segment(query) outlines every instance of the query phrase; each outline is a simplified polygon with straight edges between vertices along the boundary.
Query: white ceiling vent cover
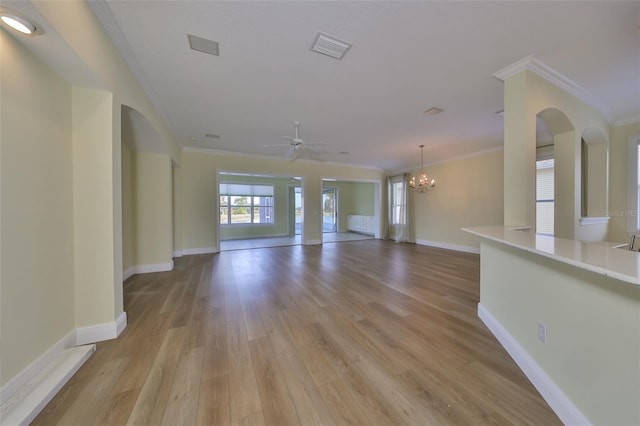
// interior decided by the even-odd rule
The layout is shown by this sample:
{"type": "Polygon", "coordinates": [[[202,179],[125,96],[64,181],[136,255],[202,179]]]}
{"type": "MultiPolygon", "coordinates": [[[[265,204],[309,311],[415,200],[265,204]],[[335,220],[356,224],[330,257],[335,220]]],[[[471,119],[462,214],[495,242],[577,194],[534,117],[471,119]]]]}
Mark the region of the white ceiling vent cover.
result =
{"type": "Polygon", "coordinates": [[[352,44],[335,38],[324,33],[318,32],[311,46],[310,50],[319,53],[338,59],[342,59],[348,50],[351,48],[352,44]]]}
{"type": "Polygon", "coordinates": [[[218,42],[199,37],[187,33],[189,44],[191,49],[212,55],[219,56],[219,46],[218,42]]]}

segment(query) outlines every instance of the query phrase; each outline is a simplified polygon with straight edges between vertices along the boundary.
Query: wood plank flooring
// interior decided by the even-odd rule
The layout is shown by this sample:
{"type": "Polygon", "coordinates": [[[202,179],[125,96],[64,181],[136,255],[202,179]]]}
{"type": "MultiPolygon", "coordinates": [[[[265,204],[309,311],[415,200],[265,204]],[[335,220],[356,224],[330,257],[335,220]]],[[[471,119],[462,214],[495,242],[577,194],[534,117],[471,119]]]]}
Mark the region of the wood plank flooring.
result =
{"type": "Polygon", "coordinates": [[[97,351],[34,421],[33,425],[295,425],[449,425],[521,424],[554,425],[560,421],[476,315],[479,298],[479,256],[373,239],[320,246],[295,246],[224,252],[216,255],[187,256],[176,260],[174,272],[136,275],[123,284],[129,325],[118,339],[98,344],[97,351]]]}

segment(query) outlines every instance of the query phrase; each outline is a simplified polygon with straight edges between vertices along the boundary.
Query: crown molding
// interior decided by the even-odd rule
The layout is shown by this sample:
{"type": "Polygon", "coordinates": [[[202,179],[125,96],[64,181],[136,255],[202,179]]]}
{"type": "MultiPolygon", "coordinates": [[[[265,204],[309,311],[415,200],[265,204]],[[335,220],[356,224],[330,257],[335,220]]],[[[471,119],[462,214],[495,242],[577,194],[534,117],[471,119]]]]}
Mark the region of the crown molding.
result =
{"type": "MultiPolygon", "coordinates": [[[[425,168],[437,165],[445,164],[490,154],[503,151],[505,146],[501,145],[499,146],[479,151],[475,151],[467,154],[451,157],[441,160],[425,163],[424,166],[425,168]]],[[[399,170],[395,170],[391,172],[387,172],[388,175],[396,175],[398,174],[415,172],[416,170],[420,170],[420,165],[410,167],[399,170]]]]}
{"type": "MultiPolygon", "coordinates": [[[[182,152],[193,153],[198,153],[211,155],[232,156],[275,161],[279,160],[288,163],[293,160],[279,156],[262,154],[255,154],[242,152],[228,151],[210,148],[192,147],[186,146],[182,148],[182,152]]],[[[303,163],[329,165],[336,166],[348,167],[371,170],[380,172],[384,172],[383,169],[373,166],[344,163],[314,160],[301,158],[297,158],[295,162],[303,163]]]]}
{"type": "Polygon", "coordinates": [[[633,124],[640,124],[640,115],[636,116],[618,120],[613,123],[612,127],[620,127],[633,124]]]}
{"type": "Polygon", "coordinates": [[[124,60],[135,79],[141,87],[153,106],[172,134],[174,140],[179,147],[182,147],[181,142],[177,139],[169,121],[161,106],[160,102],[154,90],[131,47],[126,39],[111,10],[106,0],[93,0],[87,2],[90,8],[96,16],[98,20],[103,26],[110,39],[124,60]]]}
{"type": "Polygon", "coordinates": [[[613,111],[610,106],[603,101],[597,98],[584,88],[570,79],[544,63],[535,58],[532,54],[492,74],[496,78],[504,82],[507,79],[515,75],[524,71],[529,71],[535,74],[569,93],[598,110],[605,116],[611,126],[615,119],[613,111]]]}

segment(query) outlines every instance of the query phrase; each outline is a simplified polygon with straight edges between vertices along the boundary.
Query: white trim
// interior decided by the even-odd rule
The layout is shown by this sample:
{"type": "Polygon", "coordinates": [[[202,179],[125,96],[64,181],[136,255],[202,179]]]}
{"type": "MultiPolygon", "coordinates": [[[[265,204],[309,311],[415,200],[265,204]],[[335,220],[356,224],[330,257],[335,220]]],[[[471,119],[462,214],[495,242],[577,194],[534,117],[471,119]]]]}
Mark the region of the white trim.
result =
{"type": "Polygon", "coordinates": [[[179,250],[174,250],[173,252],[173,256],[174,258],[178,258],[183,256],[183,250],[181,249],[179,250]]]}
{"type": "Polygon", "coordinates": [[[122,312],[115,321],[91,326],[76,328],[76,345],[81,345],[103,341],[117,338],[122,331],[126,326],[126,313],[122,312]]]}
{"type": "Polygon", "coordinates": [[[0,388],[0,405],[4,406],[8,399],[13,398],[15,394],[29,382],[34,376],[48,365],[66,349],[74,347],[76,343],[76,338],[75,331],[73,330],[58,341],[32,362],[19,373],[11,379],[0,388]]]}
{"type": "Polygon", "coordinates": [[[123,271],[123,282],[135,274],[135,267],[130,267],[123,271]]]}
{"type": "Polygon", "coordinates": [[[148,273],[159,272],[164,272],[173,270],[174,265],[173,261],[169,261],[171,262],[155,264],[139,265],[133,267],[134,271],[134,274],[148,273]]]}
{"type": "MultiPolygon", "coordinates": [[[[503,151],[505,147],[503,145],[495,147],[462,155],[435,161],[431,162],[424,163],[424,167],[432,167],[430,166],[445,164],[477,157],[503,151]]],[[[420,165],[411,166],[411,167],[387,173],[391,176],[400,174],[407,173],[420,169],[420,165]]]]}
{"type": "Polygon", "coordinates": [[[187,255],[208,254],[217,253],[220,251],[214,247],[205,247],[203,248],[197,248],[183,249],[182,251],[183,255],[187,256],[187,255]]]}
{"type": "Polygon", "coordinates": [[[313,239],[315,240],[307,240],[303,242],[302,241],[302,245],[321,245],[322,243],[322,241],[321,240],[317,240],[313,239]]]}
{"type": "MultiPolygon", "coordinates": [[[[53,358],[16,392],[10,395],[6,402],[0,409],[0,421],[2,425],[28,425],[54,397],[64,385],[78,370],[95,351],[95,345],[89,345],[74,348],[66,349],[53,358]]],[[[6,393],[2,391],[3,399],[6,393]]]]}
{"type": "Polygon", "coordinates": [[[173,270],[174,266],[173,259],[171,262],[155,264],[140,265],[136,265],[126,269],[123,273],[123,281],[124,281],[133,275],[138,274],[158,272],[164,272],[173,270]]]}
{"type": "MultiPolygon", "coordinates": [[[[286,163],[290,163],[292,160],[278,155],[255,154],[249,153],[206,148],[186,146],[182,148],[182,152],[207,154],[212,155],[233,156],[258,159],[279,160],[286,163]]],[[[384,170],[378,167],[345,163],[326,161],[318,162],[320,161],[308,159],[300,158],[295,160],[296,162],[303,163],[313,163],[325,165],[329,165],[348,166],[354,168],[373,170],[383,172],[384,170]]]]}
{"type": "Polygon", "coordinates": [[[136,56],[123,33],[112,12],[109,5],[106,1],[92,1],[87,4],[109,35],[113,43],[133,74],[135,79],[143,90],[154,107],[160,117],[171,133],[176,144],[181,148],[182,144],[179,139],[175,137],[175,133],[156,94],[136,56]]]}
{"type": "Polygon", "coordinates": [[[417,239],[416,244],[451,250],[462,252],[477,254],[480,254],[480,250],[479,247],[468,246],[452,244],[433,241],[427,240],[417,239]]]}
{"type": "Polygon", "coordinates": [[[608,224],[610,218],[609,216],[605,216],[603,217],[580,217],[579,220],[580,226],[586,226],[604,224],[608,224]]]}
{"type": "Polygon", "coordinates": [[[614,120],[614,115],[613,111],[609,105],[594,96],[580,85],[537,59],[532,54],[494,73],[493,76],[502,81],[504,81],[512,76],[524,71],[529,71],[539,76],[595,108],[602,113],[611,125],[614,120]]]}
{"type": "Polygon", "coordinates": [[[640,115],[636,115],[638,116],[629,117],[615,121],[612,126],[613,127],[620,127],[633,124],[640,124],[640,115]]]}
{"type": "Polygon", "coordinates": [[[487,309],[480,302],[478,305],[478,316],[497,339],[504,348],[509,354],[563,423],[569,425],[591,425],[589,421],[562,391],[517,341],[487,309]]]}
{"type": "Polygon", "coordinates": [[[119,336],[126,327],[127,325],[127,316],[126,312],[123,311],[118,317],[116,320],[116,335],[119,336]]]}

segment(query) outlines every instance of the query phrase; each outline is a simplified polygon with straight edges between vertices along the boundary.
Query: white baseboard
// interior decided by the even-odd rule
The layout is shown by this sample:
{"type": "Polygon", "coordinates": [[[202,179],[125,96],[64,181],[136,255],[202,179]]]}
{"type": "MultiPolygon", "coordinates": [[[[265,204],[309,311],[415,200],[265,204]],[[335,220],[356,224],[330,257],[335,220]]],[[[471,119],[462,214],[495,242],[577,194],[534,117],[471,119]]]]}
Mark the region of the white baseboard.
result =
{"type": "Polygon", "coordinates": [[[302,243],[304,245],[321,245],[322,243],[322,241],[320,240],[307,240],[302,243]]]}
{"type": "Polygon", "coordinates": [[[123,282],[135,274],[135,269],[134,267],[130,267],[123,271],[123,282]]]}
{"type": "Polygon", "coordinates": [[[462,252],[477,254],[479,254],[481,250],[477,247],[459,245],[426,240],[417,239],[416,242],[417,244],[422,245],[440,248],[462,252]]]}
{"type": "Polygon", "coordinates": [[[112,322],[85,327],[76,328],[76,345],[82,345],[117,338],[127,325],[126,312],[122,312],[114,322],[112,322]]]}
{"type": "Polygon", "coordinates": [[[182,257],[183,255],[183,250],[181,249],[179,250],[174,250],[173,253],[173,258],[182,257]]]}
{"type": "MultiPolygon", "coordinates": [[[[28,425],[54,397],[64,385],[78,370],[95,351],[95,345],[90,345],[64,349],[52,358],[48,358],[51,351],[56,349],[57,344],[40,357],[39,362],[45,355],[48,359],[45,365],[33,374],[24,372],[33,368],[35,363],[31,364],[17,376],[27,374],[31,377],[16,391],[10,394],[4,389],[0,392],[3,398],[8,397],[0,409],[0,425],[28,425]]],[[[68,335],[73,337],[73,331],[68,335]]]]}
{"type": "Polygon", "coordinates": [[[76,346],[76,339],[75,330],[73,330],[66,335],[52,346],[15,376],[0,388],[0,404],[3,408],[8,400],[14,397],[18,392],[22,388],[39,372],[43,370],[48,365],[52,363],[65,350],[76,346]]]}
{"type": "Polygon", "coordinates": [[[589,421],[525,350],[517,341],[487,309],[480,303],[478,305],[478,316],[484,323],[505,349],[523,372],[558,416],[565,425],[591,425],[589,421]]]}
{"type": "Polygon", "coordinates": [[[202,248],[199,248],[183,249],[182,252],[183,255],[189,255],[208,254],[217,253],[220,251],[213,247],[206,247],[202,248]]]}
{"type": "Polygon", "coordinates": [[[164,272],[173,270],[174,264],[172,260],[171,262],[156,264],[141,265],[133,266],[123,271],[123,281],[129,278],[133,275],[138,274],[158,272],[164,272]]]}

